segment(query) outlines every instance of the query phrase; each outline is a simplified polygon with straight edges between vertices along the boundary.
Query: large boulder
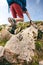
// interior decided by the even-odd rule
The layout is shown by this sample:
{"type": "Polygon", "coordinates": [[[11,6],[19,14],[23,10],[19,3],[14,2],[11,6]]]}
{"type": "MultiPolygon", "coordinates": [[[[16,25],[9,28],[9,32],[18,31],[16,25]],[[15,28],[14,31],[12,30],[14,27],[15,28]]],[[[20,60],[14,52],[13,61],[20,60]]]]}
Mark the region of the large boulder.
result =
{"type": "Polygon", "coordinates": [[[14,63],[23,62],[25,60],[28,62],[32,60],[32,56],[34,56],[35,44],[34,45],[35,41],[36,36],[37,38],[38,30],[37,29],[32,26],[23,30],[19,33],[17,35],[13,35],[10,40],[6,43],[5,48],[4,55],[5,59],[9,61],[10,63],[14,63]]]}
{"type": "Polygon", "coordinates": [[[0,46],[0,63],[3,59],[4,51],[4,47],[2,46],[0,46]]]}
{"type": "Polygon", "coordinates": [[[12,36],[12,34],[8,33],[10,32],[5,29],[1,29],[3,30],[0,32],[0,42],[4,40],[9,40],[12,36]]]}

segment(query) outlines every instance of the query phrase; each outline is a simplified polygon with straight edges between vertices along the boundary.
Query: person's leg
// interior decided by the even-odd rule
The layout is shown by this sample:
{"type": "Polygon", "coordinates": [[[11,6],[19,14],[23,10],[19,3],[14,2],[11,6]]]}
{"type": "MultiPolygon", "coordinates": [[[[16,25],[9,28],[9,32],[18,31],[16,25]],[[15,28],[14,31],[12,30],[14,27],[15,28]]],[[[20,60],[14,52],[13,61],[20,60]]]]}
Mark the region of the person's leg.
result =
{"type": "Polygon", "coordinates": [[[9,17],[8,20],[9,24],[10,23],[12,27],[16,25],[16,23],[15,18],[13,21],[13,18],[9,17]]]}
{"type": "MultiPolygon", "coordinates": [[[[13,3],[10,7],[10,8],[13,18],[17,18],[16,12],[13,7],[13,3]]],[[[8,19],[8,22],[12,25],[10,26],[14,26],[15,23],[14,22],[10,16],[8,19]]]]}
{"type": "Polygon", "coordinates": [[[23,15],[22,10],[20,6],[16,4],[12,4],[10,7],[10,9],[12,13],[13,18],[8,18],[8,21],[11,23],[12,29],[10,32],[13,34],[14,34],[14,31],[16,27],[16,25],[15,20],[16,22],[19,21],[23,21],[24,17],[23,19],[23,15]],[[20,18],[17,18],[17,13],[18,15],[20,18]],[[12,33],[12,31],[13,31],[13,32],[12,33]]]}
{"type": "Polygon", "coordinates": [[[13,7],[16,12],[16,14],[20,17],[18,18],[14,18],[17,22],[20,21],[24,22],[22,21],[24,20],[22,8],[17,4],[15,3],[14,2],[13,7]]]}
{"type": "Polygon", "coordinates": [[[16,22],[17,21],[13,20],[14,19],[9,17],[8,20],[11,25],[12,28],[9,32],[12,34],[14,34],[16,27],[16,22]]]}
{"type": "Polygon", "coordinates": [[[24,20],[24,18],[12,18],[17,22],[23,22],[24,20]]]}
{"type": "Polygon", "coordinates": [[[13,3],[10,7],[10,8],[13,18],[17,18],[17,15],[13,5],[13,3]]]}

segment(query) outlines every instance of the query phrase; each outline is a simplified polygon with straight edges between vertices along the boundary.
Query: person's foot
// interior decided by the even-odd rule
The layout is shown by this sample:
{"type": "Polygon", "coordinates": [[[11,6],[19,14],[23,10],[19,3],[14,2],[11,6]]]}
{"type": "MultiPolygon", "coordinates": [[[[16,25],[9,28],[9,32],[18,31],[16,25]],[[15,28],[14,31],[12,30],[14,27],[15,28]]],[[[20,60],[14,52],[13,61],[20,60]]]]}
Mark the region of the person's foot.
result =
{"type": "Polygon", "coordinates": [[[16,25],[16,20],[12,18],[9,17],[8,20],[11,25],[12,26],[16,25]]]}
{"type": "Polygon", "coordinates": [[[9,17],[8,20],[11,25],[12,28],[9,32],[12,34],[14,34],[14,32],[16,28],[16,23],[15,19],[9,17]]]}
{"type": "Polygon", "coordinates": [[[11,34],[15,34],[15,32],[16,26],[12,27],[13,28],[9,31],[11,34]]]}

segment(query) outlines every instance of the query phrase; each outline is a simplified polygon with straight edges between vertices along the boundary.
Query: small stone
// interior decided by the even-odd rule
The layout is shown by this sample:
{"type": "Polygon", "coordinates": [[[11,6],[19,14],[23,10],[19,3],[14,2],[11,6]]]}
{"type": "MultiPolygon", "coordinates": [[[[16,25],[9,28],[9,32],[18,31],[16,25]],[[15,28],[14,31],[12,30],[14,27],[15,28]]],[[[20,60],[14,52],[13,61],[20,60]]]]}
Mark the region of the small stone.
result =
{"type": "Polygon", "coordinates": [[[41,61],[39,61],[39,65],[43,65],[43,60],[41,61]]]}

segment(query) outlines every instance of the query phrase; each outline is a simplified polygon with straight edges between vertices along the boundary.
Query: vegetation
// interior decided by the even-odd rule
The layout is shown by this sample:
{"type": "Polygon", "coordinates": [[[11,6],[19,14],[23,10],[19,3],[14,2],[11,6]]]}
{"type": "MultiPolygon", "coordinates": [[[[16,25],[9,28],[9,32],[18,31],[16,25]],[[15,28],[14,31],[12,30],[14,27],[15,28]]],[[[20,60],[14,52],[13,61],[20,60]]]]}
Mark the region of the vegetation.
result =
{"type": "Polygon", "coordinates": [[[2,26],[0,26],[0,32],[2,30],[2,26]]]}
{"type": "Polygon", "coordinates": [[[13,65],[7,61],[8,60],[3,59],[1,63],[0,61],[0,65],[13,65]]]}
{"type": "Polygon", "coordinates": [[[3,39],[5,40],[0,41],[0,46],[5,46],[5,45],[8,40],[7,39],[3,39]]]}
{"type": "Polygon", "coordinates": [[[38,35],[37,39],[42,39],[42,38],[43,34],[42,36],[43,32],[40,30],[38,30],[38,35]]]}

